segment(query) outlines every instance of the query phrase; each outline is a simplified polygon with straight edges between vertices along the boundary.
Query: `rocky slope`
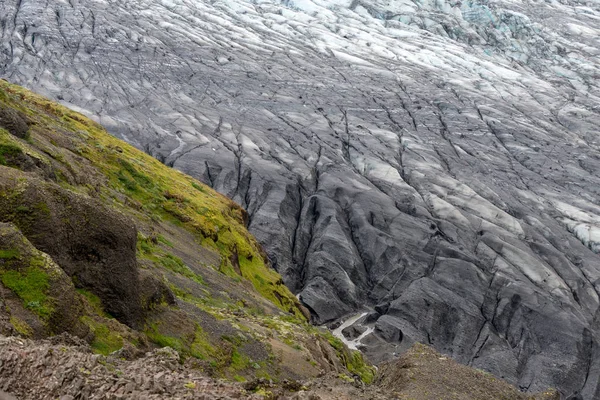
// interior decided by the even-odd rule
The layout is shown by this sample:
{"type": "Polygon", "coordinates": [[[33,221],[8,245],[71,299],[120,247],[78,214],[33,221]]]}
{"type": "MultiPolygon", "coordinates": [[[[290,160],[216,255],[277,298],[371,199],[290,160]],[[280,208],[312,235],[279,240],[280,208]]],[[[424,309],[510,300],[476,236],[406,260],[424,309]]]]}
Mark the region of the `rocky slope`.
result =
{"type": "MultiPolygon", "coordinates": [[[[169,346],[201,375],[240,381],[258,377],[280,381],[284,379],[307,379],[326,372],[344,373],[370,383],[374,372],[357,352],[351,352],[330,334],[306,324],[305,311],[265,260],[264,252],[245,228],[246,214],[238,205],[188,176],[167,167],[146,154],[107,134],[103,128],[81,115],[19,87],[0,80],[0,334],[39,339],[60,334],[71,335],[101,355],[117,352],[121,358],[135,359],[154,348],[169,346]]],[[[4,366],[13,380],[1,382],[0,388],[17,390],[25,372],[4,366]]]]}
{"type": "Polygon", "coordinates": [[[565,396],[580,395],[589,400],[600,395],[598,306],[600,207],[599,68],[600,6],[596,0],[528,1],[245,1],[209,2],[169,0],[39,2],[24,0],[4,0],[0,5],[1,46],[0,75],[71,105],[106,125],[110,131],[165,162],[198,178],[242,204],[248,213],[249,228],[266,247],[270,260],[319,324],[332,321],[364,307],[368,308],[367,333],[360,341],[379,360],[408,347],[414,340],[428,343],[459,361],[491,372],[529,391],[556,385],[565,396]]]}
{"type": "MultiPolygon", "coordinates": [[[[240,399],[319,400],[353,400],[361,398],[372,400],[410,399],[415,400],[461,399],[470,400],[558,400],[558,392],[550,391],[531,396],[521,393],[515,388],[489,374],[459,365],[425,346],[417,345],[398,360],[384,365],[377,383],[366,387],[343,374],[331,374],[305,382],[287,381],[276,383],[258,379],[242,384],[210,379],[197,370],[182,362],[179,354],[169,348],[160,349],[129,362],[117,356],[107,357],[91,353],[85,343],[79,343],[71,337],[63,335],[37,342],[0,336],[0,382],[21,400],[72,399],[240,399]]],[[[0,391],[0,400],[16,400],[6,394],[0,391]]]]}

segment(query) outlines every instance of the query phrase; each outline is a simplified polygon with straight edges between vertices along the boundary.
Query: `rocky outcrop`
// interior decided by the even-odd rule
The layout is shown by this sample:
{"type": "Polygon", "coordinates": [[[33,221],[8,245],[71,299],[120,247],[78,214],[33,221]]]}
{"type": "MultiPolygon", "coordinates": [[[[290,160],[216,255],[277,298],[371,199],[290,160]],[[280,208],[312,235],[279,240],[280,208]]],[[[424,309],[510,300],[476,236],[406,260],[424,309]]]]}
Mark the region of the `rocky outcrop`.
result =
{"type": "Polygon", "coordinates": [[[99,296],[106,306],[106,311],[131,327],[141,327],[144,317],[140,296],[136,254],[137,235],[133,221],[109,209],[97,200],[68,191],[53,183],[47,183],[21,173],[13,168],[0,167],[0,191],[9,194],[0,199],[0,220],[13,222],[33,244],[38,249],[49,255],[76,283],[78,287],[87,289],[99,296]]]}
{"type": "Polygon", "coordinates": [[[24,116],[14,109],[11,108],[4,105],[0,105],[0,127],[1,127],[17,137],[22,138],[26,138],[29,128],[27,124],[24,116]]]}
{"type": "Polygon", "coordinates": [[[598,4],[590,1],[529,2],[392,2],[296,2],[281,3],[157,1],[45,3],[13,0],[0,4],[2,35],[0,75],[74,106],[107,126],[109,130],[163,161],[196,177],[242,204],[248,212],[248,226],[267,250],[271,263],[311,312],[315,323],[333,321],[357,309],[390,302],[385,319],[402,332],[404,342],[424,341],[462,362],[494,373],[529,391],[557,385],[566,396],[597,397],[600,385],[598,312],[600,267],[598,252],[600,147],[599,132],[598,4]]]}
{"type": "Polygon", "coordinates": [[[10,333],[40,338],[56,333],[66,332],[81,337],[86,337],[90,334],[89,329],[80,319],[85,313],[85,308],[70,278],[55,262],[49,255],[36,249],[14,224],[0,223],[0,313],[7,321],[12,328],[10,333]]]}

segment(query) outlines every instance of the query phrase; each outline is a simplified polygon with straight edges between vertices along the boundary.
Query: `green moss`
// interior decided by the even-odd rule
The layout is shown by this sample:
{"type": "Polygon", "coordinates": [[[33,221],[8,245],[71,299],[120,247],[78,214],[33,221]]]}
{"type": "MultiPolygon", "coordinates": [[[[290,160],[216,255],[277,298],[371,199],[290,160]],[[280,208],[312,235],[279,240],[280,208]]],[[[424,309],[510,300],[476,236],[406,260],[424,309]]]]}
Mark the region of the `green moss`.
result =
{"type": "Polygon", "coordinates": [[[35,210],[40,213],[46,216],[50,216],[51,214],[51,212],[47,204],[43,202],[38,202],[34,207],[35,210]]]}
{"type": "Polygon", "coordinates": [[[185,384],[184,385],[185,388],[190,389],[194,389],[196,388],[196,384],[195,383],[190,381],[185,384]]]}
{"type": "Polygon", "coordinates": [[[14,292],[22,301],[25,307],[29,309],[46,321],[54,310],[51,299],[46,295],[50,285],[48,274],[37,266],[32,266],[23,271],[7,270],[9,271],[0,271],[0,279],[3,285],[14,292]]]}
{"type": "Polygon", "coordinates": [[[168,240],[162,235],[159,234],[157,237],[158,242],[159,242],[171,248],[175,247],[174,246],[173,243],[168,240]]]}
{"type": "Polygon", "coordinates": [[[85,316],[81,318],[82,322],[86,324],[94,334],[94,338],[91,344],[92,349],[97,353],[107,355],[112,353],[122,348],[123,346],[123,338],[118,334],[113,331],[105,324],[97,321],[89,317],[85,316]]]}
{"type": "Polygon", "coordinates": [[[16,212],[21,213],[26,213],[30,212],[30,211],[29,207],[22,205],[20,205],[15,208],[15,210],[16,212]]]}
{"type": "Polygon", "coordinates": [[[9,321],[10,323],[18,333],[25,337],[30,337],[33,333],[33,331],[31,327],[25,322],[14,316],[11,316],[9,321]]]}
{"type": "Polygon", "coordinates": [[[76,289],[78,293],[85,297],[87,301],[93,308],[97,315],[102,316],[106,318],[114,318],[109,314],[105,312],[104,307],[101,300],[98,296],[91,292],[85,289],[79,288],[81,289],[76,289]]]}
{"type": "Polygon", "coordinates": [[[174,294],[181,300],[194,305],[218,318],[222,318],[221,311],[232,310],[239,311],[239,307],[237,305],[218,299],[212,297],[208,291],[205,291],[206,297],[198,297],[193,295],[188,291],[180,288],[170,283],[169,287],[174,294]]]}
{"type": "Polygon", "coordinates": [[[359,376],[364,383],[369,384],[373,381],[375,374],[374,368],[366,363],[365,362],[361,353],[357,351],[352,351],[349,359],[346,364],[347,369],[351,372],[359,376]]]}
{"type": "Polygon", "coordinates": [[[283,285],[280,275],[275,270],[265,268],[264,264],[260,258],[255,258],[249,259],[244,256],[239,256],[238,260],[243,277],[249,280],[261,295],[280,307],[285,310],[294,314],[297,319],[304,320],[305,318],[297,306],[297,300],[283,285]]]}
{"type": "Polygon", "coordinates": [[[178,338],[171,336],[164,335],[156,333],[151,333],[147,335],[151,341],[161,347],[170,347],[174,349],[179,352],[183,352],[185,348],[182,340],[178,338]]]}
{"type": "Polygon", "coordinates": [[[250,359],[245,355],[241,353],[236,349],[232,353],[229,368],[232,371],[240,371],[245,369],[249,367],[250,361],[250,359]]]}
{"type": "Polygon", "coordinates": [[[215,348],[209,342],[207,334],[203,331],[199,324],[196,329],[194,340],[190,347],[190,354],[194,357],[200,359],[205,359],[214,358],[217,356],[217,352],[215,348]]]}
{"type": "Polygon", "coordinates": [[[124,174],[121,170],[117,174],[117,178],[127,191],[134,192],[138,190],[138,188],[137,184],[126,176],[124,174]]]}
{"type": "Polygon", "coordinates": [[[268,381],[272,381],[274,380],[269,373],[263,370],[259,371],[257,371],[253,374],[257,377],[255,378],[262,378],[267,380],[268,381]]]}
{"type": "Polygon", "coordinates": [[[178,257],[168,253],[163,256],[159,258],[159,264],[168,269],[174,272],[184,276],[200,284],[205,285],[205,283],[201,275],[195,273],[178,257]]]}
{"type": "Polygon", "coordinates": [[[14,144],[10,143],[0,143],[0,165],[9,165],[8,162],[7,157],[12,157],[18,155],[22,153],[22,149],[18,146],[14,144]]]}
{"type": "Polygon", "coordinates": [[[134,180],[136,182],[142,186],[150,189],[154,187],[154,185],[151,178],[144,174],[139,172],[131,163],[123,159],[119,159],[119,162],[124,169],[134,180]]]}
{"type": "Polygon", "coordinates": [[[151,255],[155,252],[156,248],[156,247],[152,242],[152,241],[140,233],[138,233],[137,242],[137,249],[138,255],[146,256],[151,255]]]}
{"type": "Polygon", "coordinates": [[[4,89],[0,87],[0,100],[6,102],[10,101],[9,100],[9,96],[8,93],[4,89]]]}
{"type": "Polygon", "coordinates": [[[159,331],[158,324],[151,324],[150,327],[145,330],[146,335],[151,342],[161,347],[170,347],[179,352],[182,353],[187,349],[182,339],[175,337],[162,334],[159,331]]]}
{"type": "MultiPolygon", "coordinates": [[[[249,357],[241,352],[238,347],[242,341],[238,340],[225,340],[229,344],[216,346],[212,344],[207,333],[197,324],[193,339],[166,335],[160,332],[159,324],[153,323],[147,328],[145,332],[150,341],[161,347],[167,346],[173,348],[184,358],[189,357],[193,357],[200,360],[205,360],[214,372],[224,374],[230,376],[234,373],[244,370],[250,367],[252,363],[249,357]]],[[[262,366],[257,364],[259,369],[262,366]]]]}
{"type": "Polygon", "coordinates": [[[245,338],[239,335],[222,335],[221,338],[226,341],[232,343],[234,347],[238,347],[242,345],[246,340],[245,338]]]}
{"type": "Polygon", "coordinates": [[[341,360],[348,371],[357,375],[364,383],[369,384],[373,381],[375,374],[374,368],[366,363],[363,358],[361,353],[357,351],[352,351],[346,348],[341,340],[333,336],[330,332],[320,333],[327,339],[331,346],[335,349],[339,359],[341,360]]]}
{"type": "Polygon", "coordinates": [[[199,191],[203,193],[207,192],[206,191],[202,186],[194,182],[192,182],[192,187],[199,191]]]}
{"type": "Polygon", "coordinates": [[[331,334],[331,333],[328,332],[324,334],[324,335],[328,341],[331,346],[337,351],[341,351],[345,350],[345,347],[342,341],[331,334]]]}
{"type": "Polygon", "coordinates": [[[354,382],[354,379],[345,374],[342,373],[337,375],[338,378],[346,382],[350,383],[354,382]]]}
{"type": "Polygon", "coordinates": [[[171,254],[166,254],[165,256],[161,257],[159,261],[161,265],[175,272],[183,274],[185,273],[182,271],[189,269],[182,260],[178,257],[171,254]]]}
{"type": "Polygon", "coordinates": [[[12,260],[17,259],[21,256],[19,250],[15,249],[0,249],[0,259],[5,260],[12,260]]]}

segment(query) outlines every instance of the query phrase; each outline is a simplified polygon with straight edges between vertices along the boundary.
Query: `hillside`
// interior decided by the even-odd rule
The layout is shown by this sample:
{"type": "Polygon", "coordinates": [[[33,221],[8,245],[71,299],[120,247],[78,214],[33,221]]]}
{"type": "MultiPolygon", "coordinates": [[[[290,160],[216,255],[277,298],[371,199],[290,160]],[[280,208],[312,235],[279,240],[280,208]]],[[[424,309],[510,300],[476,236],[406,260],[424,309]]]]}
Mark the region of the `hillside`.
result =
{"type": "Polygon", "coordinates": [[[356,376],[369,383],[374,373],[358,353],[352,354],[330,335],[305,323],[308,315],[266,260],[264,252],[245,228],[247,215],[237,204],[188,176],[170,168],[109,134],[100,126],[77,113],[4,81],[0,81],[0,335],[18,335],[36,340],[64,333],[84,340],[95,353],[106,355],[116,352],[123,358],[135,358],[157,347],[169,346],[177,351],[184,362],[212,377],[241,381],[259,377],[270,380],[307,379],[329,371],[356,376]]]}
{"type": "MultiPolygon", "coordinates": [[[[522,393],[514,387],[488,373],[461,365],[423,345],[415,345],[397,360],[383,364],[376,380],[372,385],[365,385],[344,374],[329,373],[317,378],[301,382],[286,380],[276,383],[263,379],[254,379],[246,383],[228,382],[207,377],[203,372],[183,364],[179,354],[169,348],[159,349],[134,360],[126,360],[118,356],[104,356],[91,353],[89,347],[71,337],[58,336],[48,340],[34,341],[0,337],[0,382],[21,400],[43,400],[83,398],[91,400],[111,398],[123,398],[135,400],[157,399],[232,399],[236,398],[278,400],[488,400],[559,400],[560,396],[554,389],[532,395],[522,393]]],[[[0,400],[16,400],[3,393],[0,389],[0,400]]]]}

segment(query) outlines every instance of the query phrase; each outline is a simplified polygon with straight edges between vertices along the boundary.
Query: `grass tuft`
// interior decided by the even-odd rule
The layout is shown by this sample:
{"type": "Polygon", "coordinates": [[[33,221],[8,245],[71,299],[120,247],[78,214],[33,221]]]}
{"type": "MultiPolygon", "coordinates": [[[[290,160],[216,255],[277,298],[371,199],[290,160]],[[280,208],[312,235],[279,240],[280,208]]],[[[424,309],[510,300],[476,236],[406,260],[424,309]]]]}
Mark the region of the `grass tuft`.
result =
{"type": "Polygon", "coordinates": [[[10,157],[15,156],[22,153],[22,149],[18,146],[10,143],[4,143],[0,144],[0,165],[8,165],[8,162],[7,157],[10,157]]]}
{"type": "Polygon", "coordinates": [[[29,267],[24,272],[12,270],[4,271],[0,271],[0,279],[3,285],[14,292],[22,301],[26,308],[31,310],[44,320],[48,320],[54,310],[51,299],[47,296],[47,292],[50,286],[48,273],[36,267],[29,267]]]}
{"type": "Polygon", "coordinates": [[[11,316],[9,322],[18,333],[25,337],[31,337],[33,334],[33,329],[25,322],[14,316],[11,316]]]}
{"type": "Polygon", "coordinates": [[[123,338],[118,334],[112,331],[108,326],[89,317],[85,316],[81,318],[82,322],[86,324],[94,334],[94,338],[91,344],[92,349],[97,353],[104,355],[108,355],[122,348],[123,346],[123,338]]]}

